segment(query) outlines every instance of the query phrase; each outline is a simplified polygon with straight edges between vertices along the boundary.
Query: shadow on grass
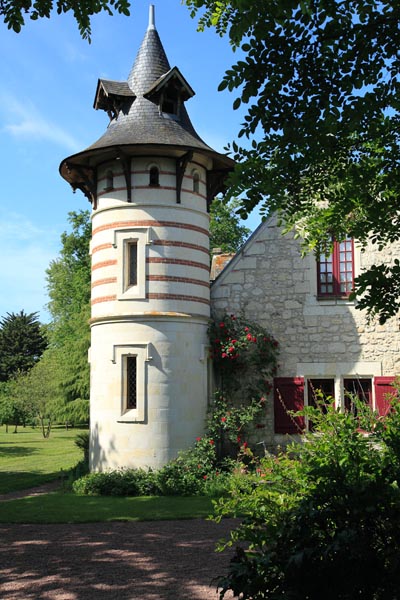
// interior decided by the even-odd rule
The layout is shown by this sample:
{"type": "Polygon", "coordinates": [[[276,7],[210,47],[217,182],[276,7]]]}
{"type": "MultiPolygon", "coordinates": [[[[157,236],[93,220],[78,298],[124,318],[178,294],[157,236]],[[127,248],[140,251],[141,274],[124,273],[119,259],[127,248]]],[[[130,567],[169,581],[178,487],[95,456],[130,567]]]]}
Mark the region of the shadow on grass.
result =
{"type": "Polygon", "coordinates": [[[23,490],[33,488],[55,480],[61,477],[62,474],[59,470],[51,473],[42,473],[31,471],[27,472],[21,471],[14,471],[16,472],[9,471],[9,472],[0,472],[0,494],[4,494],[9,492],[23,490]]]}
{"type": "Polygon", "coordinates": [[[2,446],[2,444],[0,441],[0,457],[18,457],[29,456],[33,454],[37,453],[37,449],[31,447],[19,446],[9,446],[11,445],[2,446]]]}

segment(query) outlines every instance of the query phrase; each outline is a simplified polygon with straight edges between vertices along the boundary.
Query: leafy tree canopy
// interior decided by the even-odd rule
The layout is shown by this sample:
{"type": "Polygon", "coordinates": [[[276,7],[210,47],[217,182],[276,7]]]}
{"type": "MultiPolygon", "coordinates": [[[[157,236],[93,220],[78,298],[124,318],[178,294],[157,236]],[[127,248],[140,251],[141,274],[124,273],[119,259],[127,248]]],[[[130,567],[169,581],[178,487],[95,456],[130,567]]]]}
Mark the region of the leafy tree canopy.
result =
{"type": "Polygon", "coordinates": [[[105,12],[111,15],[115,12],[128,16],[130,13],[129,9],[130,5],[129,1],[123,0],[56,0],[56,3],[52,0],[24,0],[20,1],[12,0],[0,0],[0,16],[9,29],[11,29],[18,33],[25,24],[25,19],[37,20],[40,18],[50,18],[52,11],[56,10],[57,14],[72,12],[77,24],[82,38],[87,39],[90,43],[91,33],[91,18],[94,14],[105,12]]]}
{"type": "MultiPolygon", "coordinates": [[[[244,217],[259,203],[263,215],[275,210],[281,213],[288,229],[302,221],[307,248],[317,250],[319,246],[328,244],[331,236],[341,239],[347,234],[365,243],[369,241],[381,247],[400,238],[400,215],[398,201],[400,192],[399,159],[400,58],[398,52],[400,41],[400,4],[389,0],[279,0],[272,2],[257,0],[185,0],[193,15],[200,14],[199,28],[214,27],[220,35],[227,33],[234,49],[241,49],[240,59],[225,74],[219,88],[237,92],[233,107],[245,106],[247,110],[238,137],[248,141],[241,143],[233,142],[230,151],[239,164],[230,180],[229,195],[243,198],[241,212],[244,217]]],[[[357,280],[357,290],[366,294],[360,307],[368,307],[371,314],[379,313],[382,321],[400,309],[400,282],[397,271],[389,266],[383,275],[378,265],[357,280]]]]}
{"type": "Polygon", "coordinates": [[[20,372],[24,373],[30,370],[39,360],[47,345],[47,341],[40,323],[38,317],[37,313],[26,314],[22,309],[19,313],[9,313],[4,317],[0,319],[0,381],[7,381],[20,372]]]}
{"type": "Polygon", "coordinates": [[[210,212],[210,249],[219,248],[224,252],[237,252],[250,233],[250,229],[240,224],[240,218],[236,211],[241,203],[235,199],[226,204],[220,199],[216,198],[211,205],[210,212]]]}
{"type": "Polygon", "coordinates": [[[87,355],[90,344],[90,330],[89,326],[90,310],[90,289],[91,269],[89,246],[91,235],[91,224],[89,211],[69,212],[69,221],[71,225],[71,233],[64,232],[61,237],[61,250],[58,258],[52,262],[47,270],[47,286],[50,299],[49,310],[53,318],[50,328],[50,339],[60,363],[64,364],[63,375],[63,389],[69,400],[80,398],[87,399],[89,395],[89,369],[87,355]]]}

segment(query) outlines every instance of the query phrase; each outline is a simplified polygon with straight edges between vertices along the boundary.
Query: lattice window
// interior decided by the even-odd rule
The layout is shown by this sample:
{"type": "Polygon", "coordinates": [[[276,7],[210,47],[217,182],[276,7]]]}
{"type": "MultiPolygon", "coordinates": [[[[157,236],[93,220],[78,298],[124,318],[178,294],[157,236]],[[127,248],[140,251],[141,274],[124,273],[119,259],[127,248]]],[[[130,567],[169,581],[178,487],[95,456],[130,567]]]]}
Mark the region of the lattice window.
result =
{"type": "Polygon", "coordinates": [[[126,360],[126,409],[137,409],[137,356],[128,356],[126,360]]]}
{"type": "Polygon", "coordinates": [[[138,246],[136,241],[128,243],[127,248],[127,285],[128,287],[132,286],[136,286],[138,281],[138,246]]]}

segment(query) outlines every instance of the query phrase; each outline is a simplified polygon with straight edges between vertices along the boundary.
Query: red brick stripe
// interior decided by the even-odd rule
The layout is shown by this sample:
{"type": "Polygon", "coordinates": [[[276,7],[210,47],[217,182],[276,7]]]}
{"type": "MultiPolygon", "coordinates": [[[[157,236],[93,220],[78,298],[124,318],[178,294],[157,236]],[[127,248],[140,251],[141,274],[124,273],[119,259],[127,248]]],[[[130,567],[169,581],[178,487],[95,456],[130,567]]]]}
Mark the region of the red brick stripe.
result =
{"type": "Polygon", "coordinates": [[[107,302],[111,301],[115,301],[117,297],[115,296],[117,295],[111,295],[109,296],[99,297],[94,299],[91,301],[91,305],[93,305],[99,303],[107,302]]]}
{"type": "Polygon", "coordinates": [[[162,240],[153,240],[153,244],[155,245],[162,246],[166,246],[179,247],[197,250],[203,252],[208,255],[209,255],[209,249],[205,247],[200,245],[183,242],[178,241],[162,240]]]}
{"type": "Polygon", "coordinates": [[[111,283],[116,283],[117,279],[116,277],[109,277],[111,278],[106,278],[95,281],[91,284],[92,289],[93,288],[97,286],[103,285],[111,283]]]}
{"type": "Polygon", "coordinates": [[[209,281],[205,282],[197,279],[181,277],[162,275],[149,275],[145,278],[149,281],[166,281],[186,283],[203,286],[209,288],[209,281]]]}
{"type": "Polygon", "coordinates": [[[102,244],[97,246],[92,249],[92,254],[93,254],[99,251],[112,248],[114,246],[110,243],[106,243],[108,244],[102,244]]]}
{"type": "Polygon", "coordinates": [[[134,221],[120,221],[103,225],[98,227],[93,230],[92,235],[93,236],[99,232],[108,230],[141,226],[144,227],[172,227],[182,229],[186,229],[191,231],[195,231],[203,234],[209,237],[209,230],[190,224],[166,221],[150,220],[136,220],[134,221]]]}
{"type": "Polygon", "coordinates": [[[109,266],[112,266],[117,264],[117,260],[106,260],[108,261],[103,261],[92,265],[92,271],[96,270],[97,269],[109,266]]]}
{"type": "Polygon", "coordinates": [[[209,271],[209,265],[205,264],[195,261],[191,261],[182,259],[168,258],[160,258],[147,258],[146,261],[148,263],[155,264],[157,263],[182,265],[191,267],[205,269],[203,270],[209,271]]]}
{"type": "Polygon", "coordinates": [[[146,297],[149,299],[160,300],[174,300],[185,301],[185,302],[189,301],[201,303],[208,305],[210,304],[210,300],[194,296],[184,295],[172,294],[152,293],[148,293],[146,297]]]}

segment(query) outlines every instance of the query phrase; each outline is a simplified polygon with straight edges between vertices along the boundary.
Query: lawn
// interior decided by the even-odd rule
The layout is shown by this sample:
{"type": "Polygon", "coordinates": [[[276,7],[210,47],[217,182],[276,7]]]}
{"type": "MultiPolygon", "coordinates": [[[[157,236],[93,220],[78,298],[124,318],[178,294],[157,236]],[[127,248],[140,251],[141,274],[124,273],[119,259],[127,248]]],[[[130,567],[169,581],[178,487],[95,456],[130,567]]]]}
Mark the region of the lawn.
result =
{"type": "Polygon", "coordinates": [[[42,438],[41,429],[28,427],[18,429],[18,433],[13,433],[13,428],[9,427],[9,433],[5,433],[5,426],[1,426],[0,431],[0,493],[30,488],[57,479],[61,474],[75,465],[82,457],[82,451],[75,446],[74,441],[76,437],[83,430],[75,429],[53,428],[49,439],[42,438]]]}
{"type": "Polygon", "coordinates": [[[201,518],[205,518],[213,512],[212,499],[205,497],[106,497],[80,496],[69,493],[53,493],[45,495],[35,496],[2,502],[0,506],[0,523],[77,523],[123,521],[166,520],[201,518]]]}
{"type": "MultiPolygon", "coordinates": [[[[8,500],[0,503],[0,523],[71,523],[154,520],[205,518],[212,512],[212,499],[204,497],[101,497],[81,496],[61,491],[44,495],[27,497],[15,500],[8,500]]],[[[0,494],[38,486],[58,478],[76,464],[82,457],[82,452],[74,444],[75,437],[83,430],[54,428],[49,439],[43,439],[40,429],[22,428],[15,435],[11,427],[8,434],[2,426],[0,432],[0,494]]]]}

